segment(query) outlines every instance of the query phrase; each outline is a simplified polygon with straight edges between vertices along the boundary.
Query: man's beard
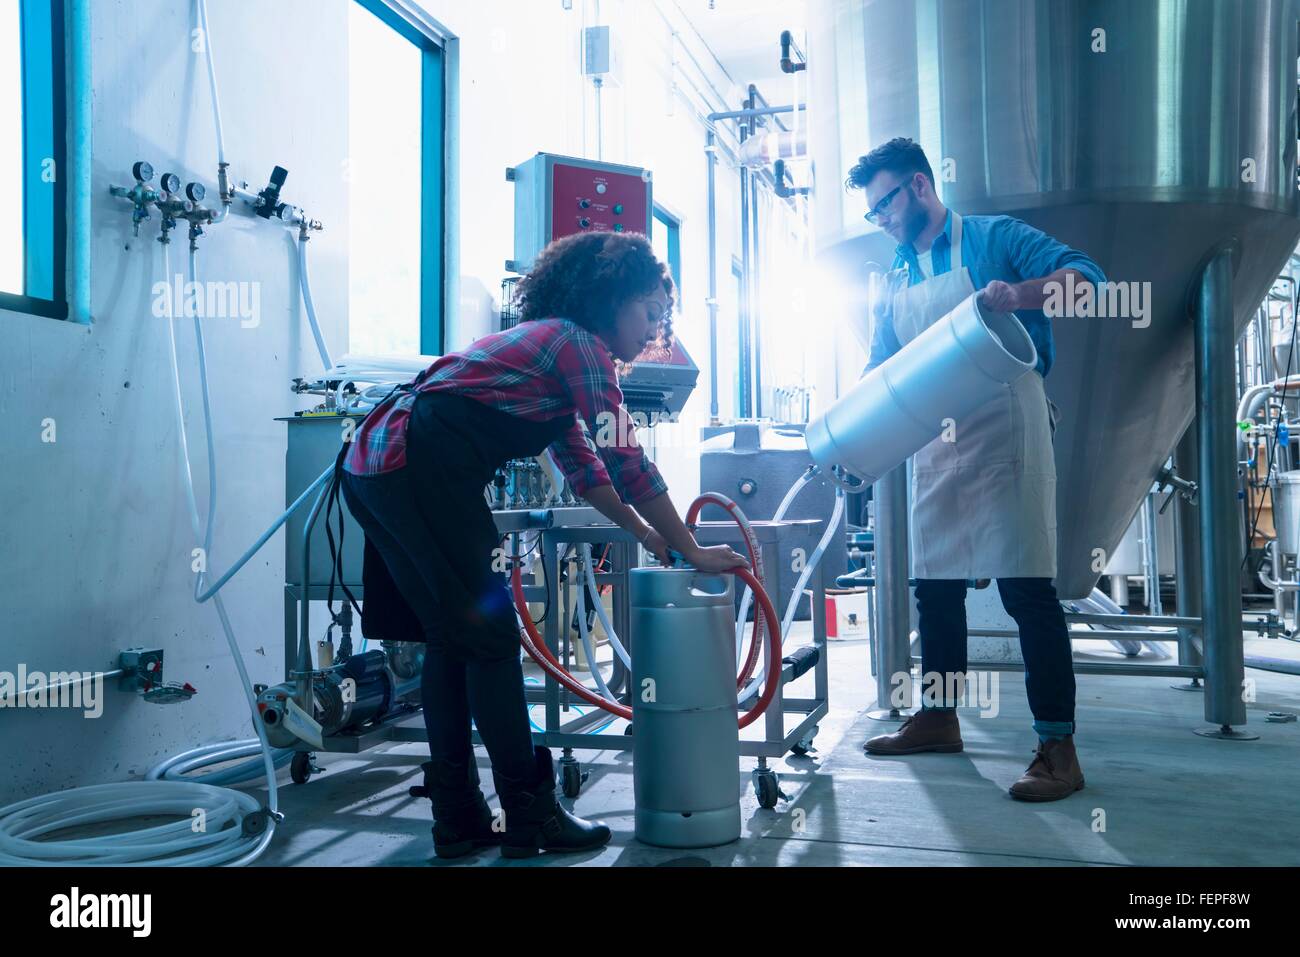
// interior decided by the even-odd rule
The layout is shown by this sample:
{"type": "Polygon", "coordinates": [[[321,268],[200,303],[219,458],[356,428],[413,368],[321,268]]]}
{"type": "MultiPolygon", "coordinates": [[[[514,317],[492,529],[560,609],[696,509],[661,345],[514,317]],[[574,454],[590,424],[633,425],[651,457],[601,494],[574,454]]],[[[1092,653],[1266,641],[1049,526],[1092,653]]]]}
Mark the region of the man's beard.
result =
{"type": "Polygon", "coordinates": [[[914,245],[916,240],[927,225],[928,217],[923,207],[918,203],[908,213],[904,222],[903,239],[906,244],[914,245]]]}

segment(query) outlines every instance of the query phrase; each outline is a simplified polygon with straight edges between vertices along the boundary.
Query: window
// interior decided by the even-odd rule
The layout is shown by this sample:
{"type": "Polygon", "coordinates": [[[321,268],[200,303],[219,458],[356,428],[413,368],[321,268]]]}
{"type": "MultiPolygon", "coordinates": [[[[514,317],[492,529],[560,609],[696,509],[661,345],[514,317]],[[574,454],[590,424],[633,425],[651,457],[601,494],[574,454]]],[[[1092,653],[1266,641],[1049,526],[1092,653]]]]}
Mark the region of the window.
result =
{"type": "Polygon", "coordinates": [[[681,288],[680,220],[656,203],[653,209],[653,223],[651,240],[656,256],[660,261],[668,264],[673,281],[677,289],[678,307],[680,310],[681,288]]]}
{"type": "Polygon", "coordinates": [[[63,0],[20,0],[0,5],[0,307],[58,318],[67,318],[65,278],[65,170],[63,18],[63,0]]]}
{"type": "Polygon", "coordinates": [[[378,0],[354,0],[349,11],[349,152],[345,172],[349,188],[349,351],[355,354],[439,354],[443,351],[444,275],[444,57],[440,38],[422,22],[406,14],[406,6],[378,0]]]}

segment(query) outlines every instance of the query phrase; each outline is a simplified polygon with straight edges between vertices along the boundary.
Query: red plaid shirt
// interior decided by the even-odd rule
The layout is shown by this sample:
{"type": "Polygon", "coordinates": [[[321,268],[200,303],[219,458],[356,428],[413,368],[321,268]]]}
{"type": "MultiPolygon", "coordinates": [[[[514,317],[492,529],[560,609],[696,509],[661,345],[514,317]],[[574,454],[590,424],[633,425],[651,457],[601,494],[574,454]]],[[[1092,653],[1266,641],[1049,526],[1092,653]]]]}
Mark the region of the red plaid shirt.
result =
{"type": "Polygon", "coordinates": [[[389,397],[370,413],[355,433],[343,467],[354,475],[375,475],[403,468],[406,462],[406,431],[415,397],[422,392],[443,391],[465,396],[502,411],[534,421],[543,421],[576,412],[581,418],[550,450],[579,496],[600,485],[613,485],[623,499],[635,505],[666,491],[667,486],[638,443],[633,425],[623,405],[623,397],[609,350],[599,337],[568,319],[547,319],[523,322],[513,328],[481,338],[467,350],[439,358],[414,380],[412,390],[389,397]],[[583,421],[595,436],[594,448],[584,428],[583,421]]]}

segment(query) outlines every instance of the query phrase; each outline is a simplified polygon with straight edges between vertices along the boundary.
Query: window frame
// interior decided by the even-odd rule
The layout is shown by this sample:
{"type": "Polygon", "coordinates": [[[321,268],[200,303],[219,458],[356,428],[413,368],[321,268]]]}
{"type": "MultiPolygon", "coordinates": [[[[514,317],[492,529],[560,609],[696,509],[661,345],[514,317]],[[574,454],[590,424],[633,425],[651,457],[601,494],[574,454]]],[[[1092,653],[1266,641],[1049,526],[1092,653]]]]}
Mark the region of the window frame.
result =
{"type": "Polygon", "coordinates": [[[23,165],[23,293],[0,291],[0,309],[66,320],[69,314],[66,267],[67,259],[67,122],[66,37],[63,0],[19,0],[20,36],[23,117],[21,134],[23,165]],[[50,247],[51,297],[30,295],[30,249],[50,247]],[[30,211],[33,188],[53,188],[51,215],[47,235],[44,222],[35,221],[30,211]],[[45,130],[43,115],[28,108],[32,88],[44,94],[48,75],[48,102],[39,105],[47,107],[49,130],[45,130]],[[48,156],[54,162],[54,183],[42,182],[42,161],[48,156]],[[36,56],[31,56],[32,39],[39,40],[36,56]],[[40,141],[33,147],[32,140],[39,135],[40,141]],[[38,121],[40,133],[32,132],[38,121]],[[34,164],[30,157],[41,154],[34,164]]]}
{"type": "Polygon", "coordinates": [[[447,46],[450,35],[414,4],[404,0],[353,0],[422,51],[421,150],[420,353],[427,355],[442,355],[446,341],[448,298],[447,288],[448,254],[446,241],[448,184],[447,180],[449,56],[447,46]]]}
{"type": "Polygon", "coordinates": [[[676,288],[679,310],[682,292],[680,237],[682,224],[682,220],[661,204],[655,201],[652,211],[652,224],[665,228],[667,243],[667,251],[669,270],[676,288]]]}

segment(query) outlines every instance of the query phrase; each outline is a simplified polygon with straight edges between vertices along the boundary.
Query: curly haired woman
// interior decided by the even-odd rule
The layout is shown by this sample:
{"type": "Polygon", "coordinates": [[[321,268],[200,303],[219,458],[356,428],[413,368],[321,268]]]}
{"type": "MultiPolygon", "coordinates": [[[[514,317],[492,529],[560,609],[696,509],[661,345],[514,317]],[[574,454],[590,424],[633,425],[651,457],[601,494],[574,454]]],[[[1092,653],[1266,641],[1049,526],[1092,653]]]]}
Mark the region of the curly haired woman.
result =
{"type": "Polygon", "coordinates": [[[745,564],[742,557],[727,546],[700,547],[679,516],[658,471],[638,445],[623,408],[616,363],[630,363],[651,343],[670,341],[673,282],[644,235],[602,232],[569,236],[548,246],[518,288],[522,321],[514,328],[481,338],[465,351],[442,356],[402,392],[380,404],[357,429],[343,467],[342,487],[346,502],[419,622],[426,641],[421,693],[430,749],[423,791],[433,802],[435,852],[452,858],[498,842],[505,857],[595,849],[609,842],[609,828],[570,815],[557,801],[550,751],[532,744],[520,657],[518,625],[509,593],[491,560],[501,541],[482,491],[499,466],[550,449],[576,493],[665,562],[672,547],[700,570],[719,571],[745,564]],[[497,833],[481,791],[471,741],[471,717],[488,753],[505,820],[504,834],[497,833]],[[592,449],[575,412],[592,431],[625,442],[592,449]]]}

